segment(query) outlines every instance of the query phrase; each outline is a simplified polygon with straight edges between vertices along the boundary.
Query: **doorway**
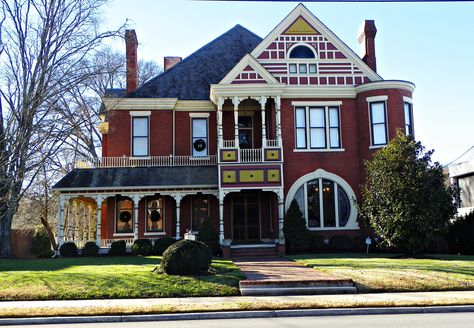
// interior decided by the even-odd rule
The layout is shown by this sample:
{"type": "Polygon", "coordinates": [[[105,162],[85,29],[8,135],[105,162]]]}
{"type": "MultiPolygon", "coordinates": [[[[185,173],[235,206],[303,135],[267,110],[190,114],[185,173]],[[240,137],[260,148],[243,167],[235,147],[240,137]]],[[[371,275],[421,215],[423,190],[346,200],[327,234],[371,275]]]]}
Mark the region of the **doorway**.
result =
{"type": "Polygon", "coordinates": [[[260,240],[260,212],[259,203],[260,201],[258,193],[254,193],[250,194],[237,194],[232,197],[233,237],[233,241],[238,243],[259,242],[260,240]]]}

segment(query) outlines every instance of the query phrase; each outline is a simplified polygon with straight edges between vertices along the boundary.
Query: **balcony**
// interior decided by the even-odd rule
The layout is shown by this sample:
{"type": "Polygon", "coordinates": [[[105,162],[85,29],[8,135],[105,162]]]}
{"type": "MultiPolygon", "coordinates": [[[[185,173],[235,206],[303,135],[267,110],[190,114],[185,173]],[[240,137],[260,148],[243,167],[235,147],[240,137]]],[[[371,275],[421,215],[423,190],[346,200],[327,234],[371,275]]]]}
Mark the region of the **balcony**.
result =
{"type": "Polygon", "coordinates": [[[211,166],[217,164],[217,155],[212,155],[200,157],[186,156],[173,156],[168,156],[133,157],[103,157],[80,160],[76,163],[76,169],[104,168],[127,167],[137,167],[182,166],[211,166]]]}

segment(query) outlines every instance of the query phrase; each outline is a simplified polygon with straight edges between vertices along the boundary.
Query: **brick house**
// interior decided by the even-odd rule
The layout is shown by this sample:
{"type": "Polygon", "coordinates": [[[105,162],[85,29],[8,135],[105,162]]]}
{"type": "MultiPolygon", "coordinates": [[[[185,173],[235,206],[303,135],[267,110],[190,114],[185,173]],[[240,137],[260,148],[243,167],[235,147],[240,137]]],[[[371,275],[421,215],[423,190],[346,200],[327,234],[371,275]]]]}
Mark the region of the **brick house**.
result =
{"type": "Polygon", "coordinates": [[[284,251],[283,217],[292,200],[296,199],[311,231],[327,238],[336,234],[365,235],[367,231],[358,221],[353,199],[357,199],[364,174],[363,161],[395,136],[397,127],[413,134],[412,94],[415,85],[407,81],[382,79],[377,73],[374,41],[376,30],[374,21],[365,21],[360,31],[359,41],[365,50],[363,58],[359,57],[303,5],[299,5],[263,39],[238,24],[182,61],[179,57],[165,57],[164,72],[137,88],[137,39],[134,30],[126,31],[127,90],[109,90],[103,99],[104,116],[99,128],[103,135],[102,158],[92,161],[81,161],[76,168],[57,183],[54,189],[59,193],[58,226],[58,242],[73,240],[80,246],[85,240],[94,240],[105,249],[115,239],[125,239],[129,244],[138,238],[158,239],[166,235],[181,239],[185,230],[195,231],[204,218],[209,217],[213,222],[225,255],[232,249],[252,245],[284,251]]]}

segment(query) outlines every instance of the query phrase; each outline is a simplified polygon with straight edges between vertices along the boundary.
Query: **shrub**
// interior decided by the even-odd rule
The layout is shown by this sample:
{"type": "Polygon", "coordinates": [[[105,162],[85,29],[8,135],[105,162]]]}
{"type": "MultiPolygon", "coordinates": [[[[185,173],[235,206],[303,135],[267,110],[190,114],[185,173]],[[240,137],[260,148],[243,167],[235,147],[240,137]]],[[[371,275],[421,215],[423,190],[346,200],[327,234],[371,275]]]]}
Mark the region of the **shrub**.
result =
{"type": "Polygon", "coordinates": [[[330,238],[329,243],[329,247],[332,249],[340,251],[349,251],[352,249],[353,245],[353,241],[351,236],[345,235],[335,235],[330,238]]]}
{"type": "Polygon", "coordinates": [[[55,254],[51,248],[51,242],[48,233],[46,229],[43,225],[39,225],[35,227],[35,232],[32,245],[31,252],[40,258],[46,258],[51,257],[55,254]]]}
{"type": "MultiPolygon", "coordinates": [[[[359,252],[366,252],[367,248],[366,239],[368,237],[364,236],[360,235],[361,236],[355,236],[353,239],[353,250],[359,252]]],[[[372,239],[372,244],[370,245],[369,252],[375,250],[376,248],[375,242],[373,238],[372,239]]]]}
{"type": "Polygon", "coordinates": [[[86,242],[83,248],[82,253],[83,256],[97,256],[99,251],[99,247],[96,243],[92,241],[87,241],[89,242],[86,242]]]}
{"type": "Polygon", "coordinates": [[[474,255],[474,211],[472,211],[466,215],[462,217],[457,217],[455,221],[451,223],[448,234],[449,252],[455,254],[474,255]]]}
{"type": "Polygon", "coordinates": [[[147,256],[151,254],[153,249],[153,247],[152,242],[148,239],[138,239],[136,240],[135,240],[131,248],[132,251],[134,255],[147,256]]]}
{"type": "Polygon", "coordinates": [[[126,255],[126,244],[124,240],[116,240],[111,243],[111,244],[109,252],[109,255],[116,256],[122,256],[126,255]]]}
{"type": "Polygon", "coordinates": [[[180,240],[172,245],[163,253],[163,257],[160,265],[165,273],[173,275],[197,275],[208,271],[212,260],[211,252],[208,246],[200,241],[180,240]]]}
{"type": "Polygon", "coordinates": [[[210,249],[212,254],[215,255],[219,254],[220,250],[219,241],[219,237],[213,226],[211,219],[207,216],[202,222],[199,228],[198,240],[206,244],[210,249]]]}
{"type": "Polygon", "coordinates": [[[154,242],[153,249],[153,254],[161,256],[165,251],[165,250],[176,242],[176,241],[174,238],[170,237],[165,237],[158,239],[154,242]]]}
{"type": "Polygon", "coordinates": [[[325,248],[324,237],[323,237],[319,235],[314,235],[310,234],[308,240],[309,238],[309,250],[312,252],[319,252],[324,250],[325,248]]]}
{"type": "Polygon", "coordinates": [[[65,242],[65,243],[61,245],[59,251],[60,251],[60,255],[64,257],[76,257],[78,254],[78,249],[75,243],[73,242],[65,242]]]}
{"type": "Polygon", "coordinates": [[[302,251],[303,252],[309,250],[309,232],[306,226],[306,222],[296,200],[293,200],[286,214],[284,221],[284,225],[283,229],[287,251],[292,254],[302,251]]]}

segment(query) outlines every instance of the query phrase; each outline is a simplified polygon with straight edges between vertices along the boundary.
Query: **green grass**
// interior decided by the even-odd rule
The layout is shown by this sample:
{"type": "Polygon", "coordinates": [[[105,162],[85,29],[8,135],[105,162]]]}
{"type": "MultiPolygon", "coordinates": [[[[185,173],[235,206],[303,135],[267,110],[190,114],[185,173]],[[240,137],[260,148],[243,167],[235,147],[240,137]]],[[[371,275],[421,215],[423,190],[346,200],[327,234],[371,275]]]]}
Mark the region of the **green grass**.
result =
{"type": "Polygon", "coordinates": [[[239,295],[238,282],[245,277],[231,261],[221,260],[213,260],[210,274],[201,276],[171,276],[164,274],[157,274],[152,270],[160,264],[160,257],[136,257],[129,256],[123,257],[60,258],[56,259],[18,260],[0,260],[0,300],[75,299],[114,298],[172,297],[239,295]]]}
{"type": "Polygon", "coordinates": [[[385,292],[418,291],[465,290],[474,290],[474,256],[432,255],[432,259],[411,259],[393,258],[393,255],[381,254],[310,254],[293,256],[289,258],[318,270],[337,276],[352,279],[360,292],[385,292]]]}

